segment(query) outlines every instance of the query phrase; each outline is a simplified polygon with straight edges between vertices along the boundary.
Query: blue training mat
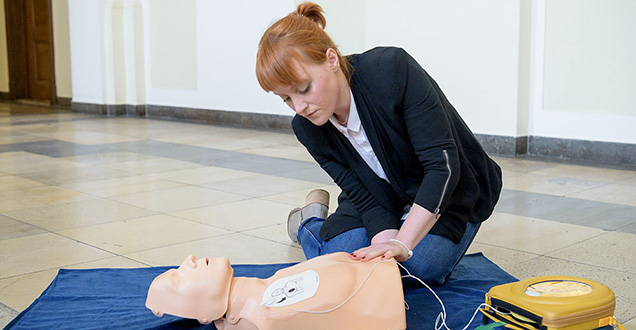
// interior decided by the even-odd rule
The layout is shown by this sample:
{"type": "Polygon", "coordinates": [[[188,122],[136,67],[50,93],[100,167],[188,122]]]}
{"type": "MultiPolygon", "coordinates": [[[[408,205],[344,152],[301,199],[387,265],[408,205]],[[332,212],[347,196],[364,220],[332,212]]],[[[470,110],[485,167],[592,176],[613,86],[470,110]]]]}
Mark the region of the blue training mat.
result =
{"type": "MultiPolygon", "coordinates": [[[[167,315],[161,318],[155,316],[144,306],[149,285],[156,276],[173,267],[152,267],[154,268],[68,270],[62,269],[47,289],[24,311],[5,327],[5,330],[98,329],[204,329],[208,330],[216,328],[212,324],[205,326],[201,325],[195,320],[188,320],[167,315]]],[[[452,329],[462,329],[472,317],[474,311],[484,300],[485,293],[493,286],[517,280],[479,253],[465,256],[459,264],[446,284],[432,288],[444,302],[447,313],[447,325],[452,329]]],[[[405,292],[405,299],[409,307],[406,313],[408,329],[433,329],[435,320],[441,309],[440,304],[427,288],[420,287],[406,287],[405,292]]],[[[272,276],[277,270],[294,264],[270,264],[266,265],[233,265],[235,276],[245,276],[265,278],[272,276]]],[[[478,313],[468,329],[474,329],[482,323],[482,315],[478,313]]]]}

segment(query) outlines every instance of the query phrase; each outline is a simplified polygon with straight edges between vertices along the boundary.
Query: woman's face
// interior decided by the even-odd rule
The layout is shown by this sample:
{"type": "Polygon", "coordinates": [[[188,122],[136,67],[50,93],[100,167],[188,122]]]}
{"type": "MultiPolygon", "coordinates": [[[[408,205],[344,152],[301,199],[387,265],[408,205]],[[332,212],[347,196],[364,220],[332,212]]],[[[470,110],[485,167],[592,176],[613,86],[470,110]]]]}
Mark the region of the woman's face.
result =
{"type": "Polygon", "coordinates": [[[298,75],[302,79],[300,83],[288,86],[279,86],[273,90],[274,94],[280,96],[287,105],[299,115],[304,117],[311,121],[314,125],[320,126],[324,125],[335,112],[339,113],[343,111],[348,111],[348,86],[346,86],[346,95],[342,90],[342,80],[344,76],[339,70],[339,65],[336,52],[331,49],[327,51],[327,60],[322,63],[316,63],[309,60],[300,62],[295,62],[295,69],[298,75]],[[346,102],[343,102],[343,93],[346,97],[346,102]]]}

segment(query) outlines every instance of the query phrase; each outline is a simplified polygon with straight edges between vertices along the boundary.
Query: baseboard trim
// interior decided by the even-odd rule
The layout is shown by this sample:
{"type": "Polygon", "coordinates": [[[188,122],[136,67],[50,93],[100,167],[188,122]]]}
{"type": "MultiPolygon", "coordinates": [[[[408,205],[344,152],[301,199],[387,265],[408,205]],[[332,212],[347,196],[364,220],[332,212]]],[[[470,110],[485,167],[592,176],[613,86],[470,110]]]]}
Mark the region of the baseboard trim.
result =
{"type": "MultiPolygon", "coordinates": [[[[520,156],[529,156],[549,159],[573,161],[601,165],[636,166],[636,144],[616,143],[530,136],[515,137],[480,134],[474,134],[488,154],[494,155],[515,157],[520,156]]],[[[291,130],[291,124],[292,116],[202,109],[156,105],[106,105],[71,102],[71,111],[114,117],[118,116],[139,117],[210,124],[218,124],[244,127],[270,129],[291,130]]]]}

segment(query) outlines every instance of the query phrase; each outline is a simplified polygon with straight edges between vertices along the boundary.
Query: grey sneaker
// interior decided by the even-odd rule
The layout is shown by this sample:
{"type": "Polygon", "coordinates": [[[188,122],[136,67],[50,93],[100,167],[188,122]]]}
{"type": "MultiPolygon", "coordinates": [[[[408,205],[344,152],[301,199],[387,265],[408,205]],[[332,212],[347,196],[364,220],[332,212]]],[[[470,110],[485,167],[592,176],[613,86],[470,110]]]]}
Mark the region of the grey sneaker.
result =
{"type": "Polygon", "coordinates": [[[294,208],[289,214],[287,224],[288,235],[294,243],[298,243],[297,233],[300,226],[305,220],[313,217],[326,218],[328,214],[329,204],[329,194],[326,190],[320,189],[314,189],[306,196],[306,205],[301,208],[294,208]]]}

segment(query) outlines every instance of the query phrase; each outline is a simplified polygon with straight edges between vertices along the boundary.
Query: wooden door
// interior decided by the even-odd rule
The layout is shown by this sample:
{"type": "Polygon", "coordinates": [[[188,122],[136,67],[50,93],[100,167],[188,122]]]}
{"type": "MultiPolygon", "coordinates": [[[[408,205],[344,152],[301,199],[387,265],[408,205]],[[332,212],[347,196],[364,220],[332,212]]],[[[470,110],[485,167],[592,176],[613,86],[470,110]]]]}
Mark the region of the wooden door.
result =
{"type": "Polygon", "coordinates": [[[5,0],[5,9],[7,26],[10,84],[10,99],[46,100],[53,104],[57,103],[54,74],[51,0],[5,0]]]}

